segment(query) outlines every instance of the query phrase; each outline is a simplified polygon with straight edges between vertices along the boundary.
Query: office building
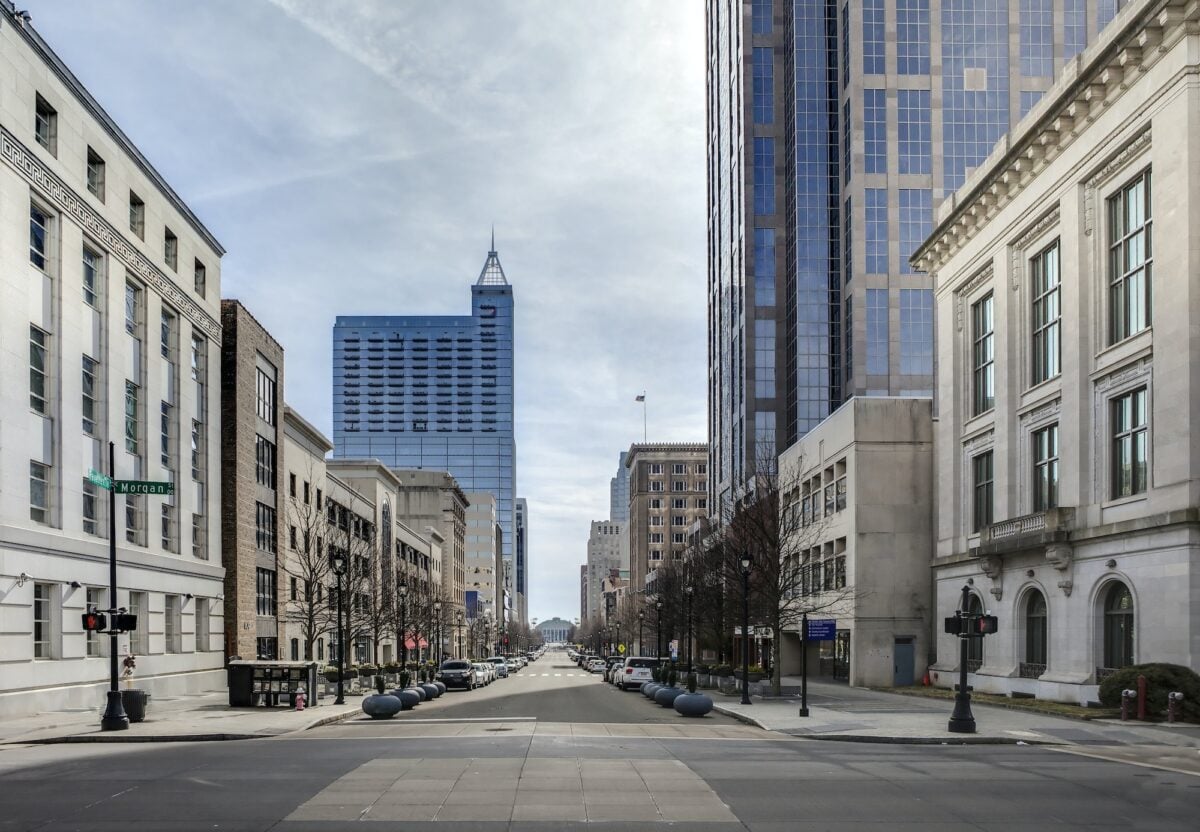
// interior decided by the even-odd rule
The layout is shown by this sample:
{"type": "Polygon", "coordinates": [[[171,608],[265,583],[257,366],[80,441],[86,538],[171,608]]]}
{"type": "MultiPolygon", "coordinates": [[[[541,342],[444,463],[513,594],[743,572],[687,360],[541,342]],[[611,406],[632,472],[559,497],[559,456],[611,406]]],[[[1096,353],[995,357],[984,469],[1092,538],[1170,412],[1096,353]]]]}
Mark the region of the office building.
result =
{"type": "Polygon", "coordinates": [[[582,620],[594,623],[603,619],[602,582],[612,571],[629,571],[630,551],[628,530],[624,524],[612,521],[592,521],[587,548],[587,575],[588,595],[582,620]]]}
{"type": "MultiPolygon", "coordinates": [[[[338,316],[333,329],[333,435],[336,456],[375,458],[394,468],[449,472],[464,491],[489,491],[497,498],[505,561],[512,564],[516,555],[513,335],[513,295],[493,246],[472,292],[471,314],[460,316],[338,316]]],[[[453,603],[463,605],[461,587],[456,575],[453,603]]]]}
{"type": "Polygon", "coordinates": [[[158,698],[223,686],[221,531],[213,486],[221,480],[218,376],[222,246],[11,2],[0,2],[0,124],[5,152],[0,156],[0,436],[0,717],[66,709],[99,709],[109,682],[109,637],[81,629],[84,610],[122,607],[137,616],[137,628],[119,637],[118,652],[136,656],[134,683],[158,698]],[[118,494],[110,512],[109,491],[88,473],[109,473],[109,443],[115,443],[115,479],[173,482],[174,496],[118,494]],[[110,595],[109,564],[110,522],[114,531],[119,565],[116,598],[110,595]]]}
{"type": "Polygon", "coordinates": [[[751,489],[754,467],[790,446],[853,395],[928,396],[934,387],[932,283],[910,266],[908,258],[930,231],[933,211],[1052,84],[1055,77],[1114,16],[1119,0],[1021,0],[707,0],[709,214],[709,420],[714,514],[724,513],[751,489]]]}
{"type": "Polygon", "coordinates": [[[652,573],[662,561],[681,557],[688,544],[688,530],[697,519],[708,516],[708,447],[701,443],[644,443],[631,445],[626,455],[626,467],[629,473],[630,502],[628,531],[630,591],[636,593],[648,591],[652,573]]]}
{"type": "MultiPolygon", "coordinates": [[[[942,207],[935,231],[915,256],[913,265],[932,275],[937,289],[938,396],[934,438],[936,487],[935,620],[955,613],[966,587],[968,610],[997,615],[1001,631],[970,644],[968,682],[978,691],[1084,703],[1097,700],[1097,684],[1119,667],[1162,661],[1200,669],[1200,518],[1198,514],[1200,400],[1193,389],[1200,374],[1200,308],[1195,291],[1200,265],[1197,176],[1200,143],[1196,5],[1177,0],[1138,0],[1125,5],[1118,17],[942,207]]],[[[935,683],[949,687],[960,667],[957,639],[938,634],[935,683]]]]}
{"type": "Polygon", "coordinates": [[[497,540],[500,535],[498,519],[498,506],[494,495],[489,492],[469,492],[465,495],[468,502],[466,513],[466,550],[465,559],[467,614],[468,618],[484,618],[497,622],[508,619],[504,616],[506,594],[503,582],[503,562],[497,558],[497,540]]]}
{"type": "Polygon", "coordinates": [[[529,539],[528,526],[529,516],[527,499],[518,497],[515,504],[515,554],[514,616],[516,620],[523,623],[528,622],[528,584],[529,568],[528,555],[529,539]]]}
{"type": "Polygon", "coordinates": [[[628,471],[625,465],[627,451],[620,451],[617,474],[610,481],[610,510],[609,519],[618,523],[627,523],[629,515],[629,486],[628,471]]]}

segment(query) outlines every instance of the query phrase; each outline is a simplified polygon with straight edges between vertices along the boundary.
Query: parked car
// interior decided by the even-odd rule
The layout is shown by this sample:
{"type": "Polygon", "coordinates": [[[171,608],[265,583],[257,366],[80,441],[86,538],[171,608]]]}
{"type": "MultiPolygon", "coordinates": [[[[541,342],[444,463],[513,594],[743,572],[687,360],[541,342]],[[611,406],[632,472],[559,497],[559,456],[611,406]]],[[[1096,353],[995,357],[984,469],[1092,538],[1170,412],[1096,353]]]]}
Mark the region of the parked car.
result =
{"type": "Polygon", "coordinates": [[[603,673],[606,667],[606,664],[604,660],[598,657],[594,657],[589,660],[586,666],[586,670],[590,673],[597,673],[595,672],[603,673]]]}
{"type": "Polygon", "coordinates": [[[493,664],[496,672],[497,678],[507,678],[509,675],[509,668],[505,659],[501,656],[495,656],[487,659],[486,661],[493,664]]]}
{"type": "Polygon", "coordinates": [[[621,690],[638,689],[644,684],[652,680],[652,670],[659,664],[659,660],[651,657],[631,657],[626,659],[623,665],[619,670],[618,675],[617,687],[621,690]]]}
{"type": "Polygon", "coordinates": [[[624,665],[624,658],[619,655],[615,655],[605,658],[606,664],[604,676],[606,681],[615,684],[614,670],[624,665]]]}
{"type": "Polygon", "coordinates": [[[460,687],[470,690],[474,689],[478,684],[477,675],[472,663],[461,659],[451,659],[443,662],[439,670],[434,677],[443,682],[447,688],[460,687]]]}
{"type": "Polygon", "coordinates": [[[494,677],[494,666],[488,663],[480,662],[473,662],[472,665],[475,671],[478,685],[485,687],[493,681],[494,677]]]}

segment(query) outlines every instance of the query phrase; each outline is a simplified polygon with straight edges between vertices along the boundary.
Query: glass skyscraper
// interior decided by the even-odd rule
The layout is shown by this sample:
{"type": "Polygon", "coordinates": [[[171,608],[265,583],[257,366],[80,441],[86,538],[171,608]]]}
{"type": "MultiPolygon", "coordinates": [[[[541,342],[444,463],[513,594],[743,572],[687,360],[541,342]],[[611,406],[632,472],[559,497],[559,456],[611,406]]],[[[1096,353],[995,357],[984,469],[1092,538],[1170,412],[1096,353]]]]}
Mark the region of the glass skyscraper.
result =
{"type": "Polygon", "coordinates": [[[431,469],[450,472],[465,492],[487,491],[498,500],[504,559],[523,585],[524,573],[515,562],[515,484],[513,295],[493,246],[471,294],[471,315],[461,316],[337,316],[333,330],[333,416],[335,457],[375,457],[390,467],[431,469]]]}
{"type": "Polygon", "coordinates": [[[930,395],[933,387],[932,287],[928,278],[912,272],[907,258],[931,230],[934,211],[1052,83],[1055,75],[1116,15],[1119,0],[743,0],[707,0],[709,410],[712,511],[720,512],[747,491],[757,460],[772,459],[854,395],[930,395]]]}

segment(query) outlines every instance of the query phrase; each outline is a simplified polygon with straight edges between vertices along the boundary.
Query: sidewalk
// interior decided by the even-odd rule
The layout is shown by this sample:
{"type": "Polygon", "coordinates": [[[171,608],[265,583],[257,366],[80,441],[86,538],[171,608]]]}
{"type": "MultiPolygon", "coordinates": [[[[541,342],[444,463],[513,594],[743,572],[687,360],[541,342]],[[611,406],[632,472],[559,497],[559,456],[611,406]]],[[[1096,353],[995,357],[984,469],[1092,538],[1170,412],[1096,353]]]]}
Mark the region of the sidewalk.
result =
{"type": "Polygon", "coordinates": [[[144,722],[131,724],[128,730],[104,732],[100,729],[101,707],[94,710],[51,712],[14,719],[0,720],[0,745],[13,744],[80,742],[140,742],[207,741],[264,738],[305,730],[361,714],[361,696],[348,697],[345,706],[332,705],[332,697],[326,697],[320,706],[299,712],[285,707],[229,708],[227,691],[220,690],[196,695],[151,699],[144,722]]]}
{"type": "Polygon", "coordinates": [[[946,728],[954,702],[947,700],[933,700],[810,680],[808,700],[810,717],[799,717],[799,697],[779,699],[752,697],[753,706],[740,705],[740,696],[725,696],[712,691],[716,710],[768,730],[814,739],[868,742],[922,744],[967,743],[1134,746],[1169,746],[1200,750],[1200,724],[1148,724],[1105,719],[1085,721],[972,703],[978,733],[967,735],[950,733],[946,728]]]}

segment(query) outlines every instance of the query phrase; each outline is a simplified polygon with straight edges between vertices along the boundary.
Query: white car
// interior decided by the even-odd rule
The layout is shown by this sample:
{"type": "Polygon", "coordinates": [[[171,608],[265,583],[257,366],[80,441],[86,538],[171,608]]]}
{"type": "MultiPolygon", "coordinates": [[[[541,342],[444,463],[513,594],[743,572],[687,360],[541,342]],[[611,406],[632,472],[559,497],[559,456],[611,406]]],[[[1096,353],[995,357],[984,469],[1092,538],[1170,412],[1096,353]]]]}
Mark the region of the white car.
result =
{"type": "Polygon", "coordinates": [[[658,659],[647,657],[630,657],[625,660],[623,665],[617,668],[618,679],[616,685],[622,691],[633,688],[638,689],[644,684],[652,680],[652,669],[660,663],[658,659]]]}
{"type": "Polygon", "coordinates": [[[501,656],[495,656],[487,659],[486,661],[494,666],[497,678],[507,678],[509,675],[509,668],[505,659],[501,656]]]}
{"type": "Polygon", "coordinates": [[[593,658],[587,662],[585,669],[590,673],[600,672],[602,673],[606,668],[606,663],[603,659],[597,658],[593,658]]]}
{"type": "Polygon", "coordinates": [[[480,683],[485,686],[491,683],[496,678],[494,665],[487,662],[476,662],[474,665],[480,683]]]}

